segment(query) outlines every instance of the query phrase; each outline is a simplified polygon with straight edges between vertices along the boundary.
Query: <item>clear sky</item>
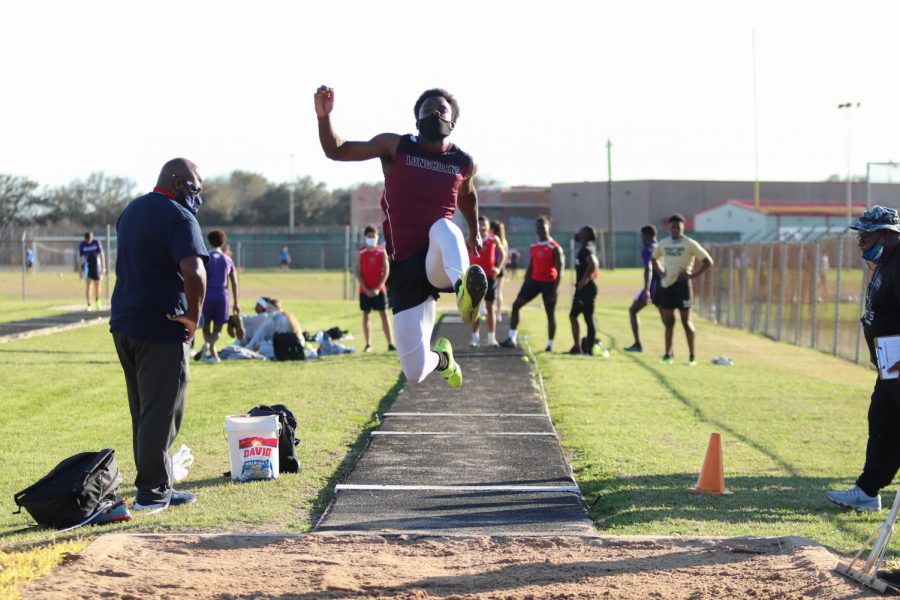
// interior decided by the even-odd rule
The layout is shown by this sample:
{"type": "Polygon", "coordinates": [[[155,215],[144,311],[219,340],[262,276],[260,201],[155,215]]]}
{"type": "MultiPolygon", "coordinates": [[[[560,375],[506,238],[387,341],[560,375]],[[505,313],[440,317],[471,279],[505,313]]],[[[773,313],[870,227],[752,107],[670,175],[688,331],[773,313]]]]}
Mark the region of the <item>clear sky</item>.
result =
{"type": "Polygon", "coordinates": [[[606,179],[606,138],[612,139],[615,179],[754,179],[752,31],[756,31],[759,173],[761,180],[819,180],[847,171],[847,113],[835,107],[846,100],[863,103],[852,115],[852,171],[863,175],[867,161],[900,160],[900,80],[897,75],[899,2],[594,2],[468,1],[433,3],[409,1],[192,1],[6,1],[0,5],[0,52],[4,85],[0,97],[0,172],[24,175],[55,186],[98,170],[135,179],[143,190],[150,188],[163,161],[181,155],[197,161],[206,177],[241,169],[260,172],[274,181],[288,180],[292,155],[294,172],[336,186],[381,179],[378,162],[352,164],[327,161],[318,144],[311,94],[320,83],[336,88],[335,129],[346,139],[366,139],[380,132],[414,132],[413,102],[426,87],[441,86],[457,95],[462,113],[451,139],[475,156],[482,173],[510,185],[606,179]]]}

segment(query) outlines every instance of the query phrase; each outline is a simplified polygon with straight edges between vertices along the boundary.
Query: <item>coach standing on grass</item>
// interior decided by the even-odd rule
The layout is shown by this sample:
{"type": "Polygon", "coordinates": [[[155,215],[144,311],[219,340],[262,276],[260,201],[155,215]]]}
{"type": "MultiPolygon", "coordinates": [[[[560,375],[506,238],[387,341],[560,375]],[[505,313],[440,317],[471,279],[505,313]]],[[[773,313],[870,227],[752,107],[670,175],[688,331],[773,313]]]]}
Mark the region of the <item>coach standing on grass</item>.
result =
{"type": "MultiPolygon", "coordinates": [[[[874,268],[865,298],[865,310],[861,319],[872,363],[877,365],[874,347],[875,337],[900,335],[900,216],[896,210],[875,205],[849,227],[856,230],[859,249],[864,260],[874,268]]],[[[863,470],[853,487],[845,491],[829,491],[826,495],[830,501],[860,511],[877,511],[881,509],[880,489],[889,485],[900,468],[900,379],[878,379],[875,384],[868,412],[868,439],[863,470]]],[[[900,362],[891,367],[890,371],[900,371],[900,362]]]]}
{"type": "Polygon", "coordinates": [[[134,454],[137,472],[135,510],[153,510],[194,502],[194,494],[176,491],[168,451],[179,430],[183,414],[188,378],[189,344],[196,331],[206,288],[205,262],[209,259],[200,228],[195,216],[202,202],[200,195],[202,180],[194,163],[178,157],[163,165],[154,191],[134,200],[122,211],[117,224],[118,251],[116,265],[116,282],[112,298],[110,328],[125,377],[132,422],[134,454]]]}

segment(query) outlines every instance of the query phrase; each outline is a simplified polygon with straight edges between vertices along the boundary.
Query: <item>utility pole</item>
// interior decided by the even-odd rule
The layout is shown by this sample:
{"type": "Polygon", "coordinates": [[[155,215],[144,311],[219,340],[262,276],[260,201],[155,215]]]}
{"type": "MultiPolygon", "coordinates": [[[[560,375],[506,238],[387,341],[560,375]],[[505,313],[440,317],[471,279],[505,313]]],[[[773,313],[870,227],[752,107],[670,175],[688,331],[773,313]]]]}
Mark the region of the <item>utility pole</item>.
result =
{"type": "Polygon", "coordinates": [[[289,156],[290,160],[290,169],[289,192],[289,232],[292,236],[294,234],[295,220],[294,191],[294,182],[293,163],[294,155],[292,152],[289,156]]]}
{"type": "Polygon", "coordinates": [[[846,206],[848,223],[853,223],[852,204],[852,185],[851,162],[851,109],[858,109],[862,104],[858,102],[846,102],[838,105],[837,109],[847,109],[847,175],[846,198],[846,206]]]}
{"type": "Polygon", "coordinates": [[[608,203],[609,239],[608,243],[609,251],[608,255],[610,258],[610,269],[613,270],[616,268],[616,255],[615,232],[614,218],[613,199],[613,187],[612,168],[611,151],[612,145],[611,140],[607,139],[607,150],[608,176],[607,189],[608,203]]]}

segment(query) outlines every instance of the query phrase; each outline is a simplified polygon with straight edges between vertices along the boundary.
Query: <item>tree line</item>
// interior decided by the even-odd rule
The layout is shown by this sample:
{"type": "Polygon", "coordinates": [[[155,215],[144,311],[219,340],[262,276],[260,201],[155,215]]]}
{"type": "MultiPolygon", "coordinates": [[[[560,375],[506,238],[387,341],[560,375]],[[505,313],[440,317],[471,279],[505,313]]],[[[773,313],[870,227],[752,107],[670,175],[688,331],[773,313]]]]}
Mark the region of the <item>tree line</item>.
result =
{"type": "MultiPolygon", "coordinates": [[[[308,176],[298,178],[293,182],[273,182],[258,173],[236,170],[229,174],[205,179],[201,196],[204,203],[198,216],[203,224],[242,226],[288,226],[290,195],[293,186],[296,225],[344,225],[350,223],[350,194],[357,186],[332,190],[308,176]]],[[[145,191],[137,189],[137,183],[130,179],[95,171],[86,177],[55,188],[43,186],[38,182],[22,176],[0,174],[0,240],[5,239],[12,229],[30,225],[51,225],[72,226],[87,229],[114,224],[127,203],[145,191]]]]}

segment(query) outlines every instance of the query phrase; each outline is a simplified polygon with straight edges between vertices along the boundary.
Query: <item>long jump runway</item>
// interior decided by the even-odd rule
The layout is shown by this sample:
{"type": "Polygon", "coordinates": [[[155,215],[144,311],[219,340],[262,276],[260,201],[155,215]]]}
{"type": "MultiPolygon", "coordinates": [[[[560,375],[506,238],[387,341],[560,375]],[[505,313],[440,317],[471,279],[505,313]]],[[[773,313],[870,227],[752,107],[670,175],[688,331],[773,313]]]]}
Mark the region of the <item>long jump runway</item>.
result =
{"type": "Polygon", "coordinates": [[[423,384],[404,386],[346,481],[336,486],[334,500],[314,531],[422,533],[441,534],[487,534],[594,535],[594,529],[561,448],[534,377],[521,349],[469,348],[470,326],[451,316],[440,322],[440,335],[450,338],[464,377],[462,389],[452,391],[439,376],[430,376],[423,384]]]}

